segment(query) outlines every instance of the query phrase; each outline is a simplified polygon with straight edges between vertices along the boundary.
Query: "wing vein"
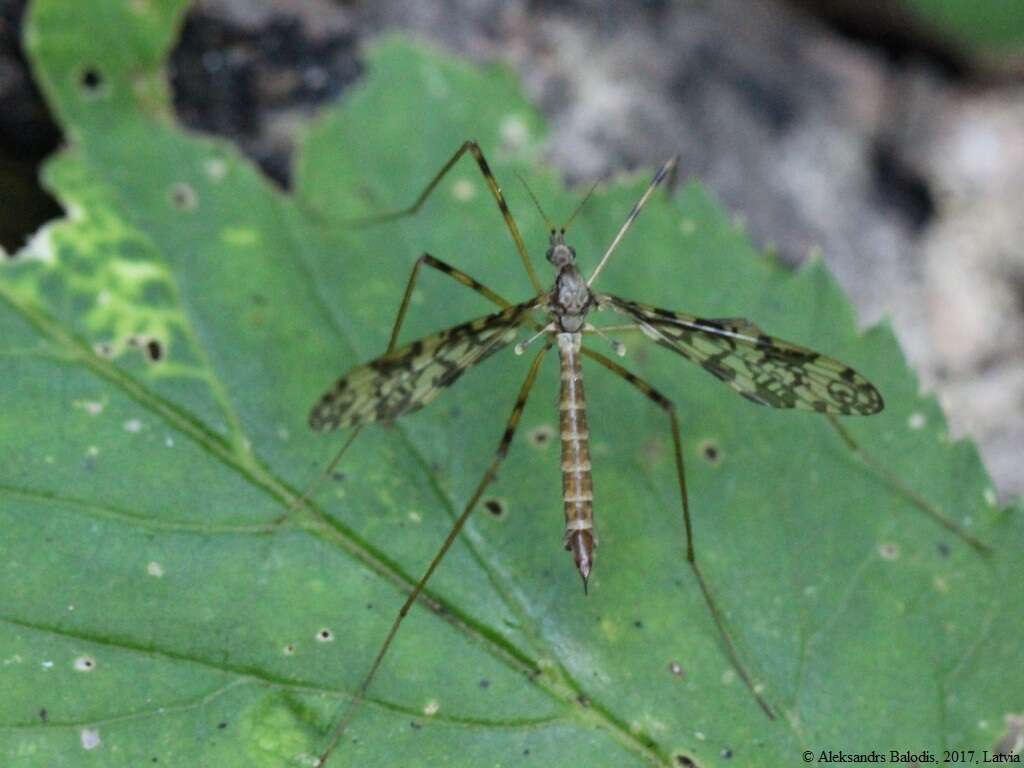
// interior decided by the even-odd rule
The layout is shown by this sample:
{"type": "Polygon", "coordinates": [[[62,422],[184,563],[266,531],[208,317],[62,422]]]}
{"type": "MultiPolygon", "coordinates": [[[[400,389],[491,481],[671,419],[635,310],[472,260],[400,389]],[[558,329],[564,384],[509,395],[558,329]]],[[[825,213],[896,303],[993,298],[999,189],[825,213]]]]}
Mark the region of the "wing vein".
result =
{"type": "Polygon", "coordinates": [[[323,394],[311,411],[309,424],[314,430],[323,431],[381,421],[390,421],[425,406],[458,380],[463,374],[509,344],[515,337],[517,328],[529,319],[529,311],[539,304],[536,298],[419,339],[354,369],[323,394]]]}
{"type": "Polygon", "coordinates": [[[602,293],[598,301],[635,321],[644,333],[658,344],[696,363],[750,401],[775,408],[791,408],[843,415],[870,415],[883,409],[884,403],[878,390],[864,377],[852,368],[839,361],[798,345],[768,335],[753,323],[742,318],[707,319],[653,307],[602,293]]]}

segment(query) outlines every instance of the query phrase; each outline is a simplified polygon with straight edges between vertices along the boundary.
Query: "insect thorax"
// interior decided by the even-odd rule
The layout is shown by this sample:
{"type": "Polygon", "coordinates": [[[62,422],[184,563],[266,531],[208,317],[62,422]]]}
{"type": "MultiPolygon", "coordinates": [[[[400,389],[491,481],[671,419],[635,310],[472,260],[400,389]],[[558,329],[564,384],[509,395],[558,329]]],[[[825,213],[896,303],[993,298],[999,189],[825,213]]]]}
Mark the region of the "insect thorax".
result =
{"type": "Polygon", "coordinates": [[[560,332],[574,333],[579,332],[594,302],[592,294],[583,277],[574,265],[570,263],[560,269],[550,296],[550,310],[553,316],[555,325],[560,332]]]}

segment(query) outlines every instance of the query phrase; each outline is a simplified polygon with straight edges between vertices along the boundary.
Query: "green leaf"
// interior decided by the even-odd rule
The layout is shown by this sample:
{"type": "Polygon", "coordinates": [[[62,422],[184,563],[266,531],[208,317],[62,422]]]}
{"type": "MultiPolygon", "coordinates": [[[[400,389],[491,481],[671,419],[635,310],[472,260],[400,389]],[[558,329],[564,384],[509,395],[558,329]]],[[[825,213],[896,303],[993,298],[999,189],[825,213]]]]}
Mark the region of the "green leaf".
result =
{"type": "MultiPolygon", "coordinates": [[[[544,275],[545,228],[513,174],[521,172],[553,219],[565,218],[579,199],[542,166],[543,125],[507,71],[473,67],[395,39],[372,50],[366,83],[310,128],[300,148],[294,194],[272,187],[229,143],[183,131],[173,122],[162,65],[182,17],[183,3],[39,0],[32,7],[25,38],[39,80],[66,130],[69,145],[46,166],[45,181],[68,211],[0,269],[0,352],[4,409],[0,430],[0,569],[0,761],[6,766],[310,766],[373,657],[403,597],[423,571],[493,454],[527,364],[509,350],[488,360],[427,408],[389,427],[368,427],[310,506],[291,508],[345,438],[310,434],[305,419],[314,400],[338,375],[383,351],[411,265],[427,249],[515,300],[529,296],[529,283],[492,199],[471,160],[463,160],[417,217],[368,230],[345,226],[345,217],[407,204],[464,138],[481,141],[544,275]]],[[[587,366],[600,547],[588,597],[563,550],[557,441],[537,442],[556,426],[557,366],[549,358],[498,481],[487,493],[506,505],[502,517],[479,511],[410,614],[332,765],[682,765],[790,766],[811,750],[990,748],[1005,734],[1004,716],[1024,709],[1020,647],[1021,510],[999,510],[973,445],[949,441],[941,411],[918,387],[887,327],[858,335],[851,310],[820,262],[792,275],[758,252],[695,182],[672,201],[652,199],[600,281],[604,290],[712,317],[747,315],[767,330],[845,359],[876,381],[889,404],[881,416],[844,422],[868,454],[921,497],[995,549],[983,557],[864,464],[819,417],[755,407],[676,356],[629,337],[625,363],[678,402],[698,553],[742,658],[782,717],[768,721],[731,668],[684,555],[678,493],[665,414],[599,367],[587,366]]],[[[646,173],[601,186],[572,228],[582,264],[594,264],[648,181],[646,173]]],[[[405,339],[492,311],[481,297],[431,272],[413,296],[405,339]]]]}
{"type": "Polygon", "coordinates": [[[1024,5],[1016,0],[990,0],[981,3],[970,0],[909,0],[909,6],[923,21],[955,40],[974,49],[991,54],[1019,55],[1024,49],[1024,5]]]}

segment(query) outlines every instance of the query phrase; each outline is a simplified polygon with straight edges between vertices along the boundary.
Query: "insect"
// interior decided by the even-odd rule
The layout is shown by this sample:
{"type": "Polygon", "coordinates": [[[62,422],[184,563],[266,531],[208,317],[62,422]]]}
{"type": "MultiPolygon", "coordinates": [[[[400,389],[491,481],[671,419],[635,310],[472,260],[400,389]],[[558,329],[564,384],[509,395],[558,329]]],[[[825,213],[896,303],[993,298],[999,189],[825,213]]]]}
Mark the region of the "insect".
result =
{"type": "Polygon", "coordinates": [[[537,277],[521,235],[500,188],[476,142],[464,142],[409,208],[363,220],[372,224],[415,213],[459,159],[468,152],[473,156],[498,206],[537,294],[515,305],[460,270],[425,252],[412,268],[385,354],[342,376],[313,406],[308,422],[314,431],[355,428],[324,474],[331,472],[364,425],[392,420],[426,406],[474,366],[513,343],[526,326],[537,332],[514,347],[520,355],[536,340],[543,340],[529,367],[491,463],[424,574],[407,597],[366,674],[330,736],[317,765],[325,765],[355,713],[407,613],[461,531],[507,454],[544,357],[555,348],[560,364],[559,416],[565,526],[564,547],[571,552],[585,591],[595,562],[597,543],[593,506],[594,499],[582,360],[585,356],[625,380],[664,412],[670,426],[686,539],[686,556],[731,663],[768,717],[775,717],[736,651],[696,556],[678,420],[674,402],[613,359],[583,344],[585,335],[603,336],[620,355],[625,348],[605,334],[614,331],[639,331],[654,342],[698,364],[748,400],[769,407],[803,409],[829,415],[871,415],[883,410],[883,397],[867,379],[847,365],[806,348],[769,336],[753,323],[741,318],[707,319],[658,308],[595,290],[593,285],[648,200],[677,166],[675,157],[661,166],[589,276],[585,278],[577,265],[575,249],[567,242],[567,232],[586,197],[563,227],[554,227],[534,200],[550,230],[546,258],[556,272],[553,286],[546,291],[537,277]],[[429,266],[486,297],[500,308],[496,312],[398,347],[397,341],[421,267],[429,266]],[[608,310],[625,318],[625,326],[599,328],[589,323],[591,313],[608,310]]]}

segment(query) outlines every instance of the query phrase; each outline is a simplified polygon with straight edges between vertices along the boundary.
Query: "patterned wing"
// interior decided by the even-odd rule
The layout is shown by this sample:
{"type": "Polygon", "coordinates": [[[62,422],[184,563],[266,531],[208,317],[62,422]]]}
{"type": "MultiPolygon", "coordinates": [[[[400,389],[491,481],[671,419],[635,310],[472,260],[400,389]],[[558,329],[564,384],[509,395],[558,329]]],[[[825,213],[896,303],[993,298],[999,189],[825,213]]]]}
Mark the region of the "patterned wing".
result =
{"type": "Polygon", "coordinates": [[[379,421],[388,421],[425,406],[469,369],[513,341],[519,326],[529,318],[529,311],[538,303],[533,300],[451,328],[421,339],[352,370],[320,398],[310,413],[309,424],[314,431],[325,431],[379,421]]]}
{"type": "Polygon", "coordinates": [[[867,379],[845,364],[803,347],[768,336],[758,326],[742,318],[705,319],[648,306],[612,296],[602,296],[601,300],[617,311],[631,317],[645,334],[661,345],[700,365],[746,398],[756,403],[778,408],[794,408],[841,415],[869,415],[881,411],[884,406],[881,394],[867,379]]]}

